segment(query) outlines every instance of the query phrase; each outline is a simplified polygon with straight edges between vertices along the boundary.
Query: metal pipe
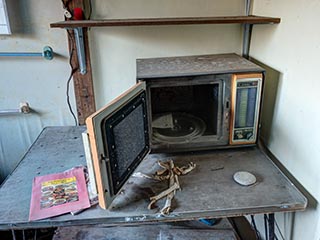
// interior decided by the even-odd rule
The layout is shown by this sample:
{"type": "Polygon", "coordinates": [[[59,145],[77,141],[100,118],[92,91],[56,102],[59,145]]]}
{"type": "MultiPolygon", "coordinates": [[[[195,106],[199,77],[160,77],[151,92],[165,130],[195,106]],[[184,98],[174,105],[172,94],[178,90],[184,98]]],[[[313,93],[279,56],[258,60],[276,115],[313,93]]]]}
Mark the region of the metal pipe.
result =
{"type": "Polygon", "coordinates": [[[19,110],[21,109],[4,109],[0,110],[0,115],[6,115],[10,114],[23,113],[19,110]]]}
{"type": "Polygon", "coordinates": [[[249,57],[250,45],[251,41],[251,37],[252,29],[253,25],[251,24],[244,24],[243,41],[242,55],[243,57],[248,59],[249,57]]]}
{"type": "Polygon", "coordinates": [[[22,113],[25,114],[30,113],[31,110],[28,103],[24,102],[25,103],[20,103],[20,108],[18,109],[3,109],[1,110],[0,108],[0,116],[3,115],[7,115],[18,114],[22,113]]]}
{"type": "Polygon", "coordinates": [[[40,53],[36,52],[0,52],[0,57],[43,57],[48,60],[52,60],[53,58],[53,51],[51,47],[47,46],[46,45],[43,49],[43,52],[40,53]]]}
{"type": "Polygon", "coordinates": [[[250,13],[251,7],[251,0],[246,0],[246,4],[245,9],[247,17],[250,13]]]}
{"type": "Polygon", "coordinates": [[[1,109],[0,112],[0,116],[7,115],[23,114],[26,114],[30,112],[24,112],[20,109],[1,109]]]}
{"type": "MultiPolygon", "coordinates": [[[[250,46],[251,38],[252,29],[253,25],[251,24],[244,24],[243,33],[243,40],[242,55],[243,57],[248,59],[249,57],[250,46]]],[[[250,14],[251,8],[251,0],[246,0],[245,9],[245,14],[248,16],[250,14]]]]}
{"type": "Polygon", "coordinates": [[[29,52],[31,53],[25,52],[6,52],[4,53],[0,53],[0,56],[3,57],[39,57],[37,56],[42,57],[42,53],[33,53],[29,52]]]}

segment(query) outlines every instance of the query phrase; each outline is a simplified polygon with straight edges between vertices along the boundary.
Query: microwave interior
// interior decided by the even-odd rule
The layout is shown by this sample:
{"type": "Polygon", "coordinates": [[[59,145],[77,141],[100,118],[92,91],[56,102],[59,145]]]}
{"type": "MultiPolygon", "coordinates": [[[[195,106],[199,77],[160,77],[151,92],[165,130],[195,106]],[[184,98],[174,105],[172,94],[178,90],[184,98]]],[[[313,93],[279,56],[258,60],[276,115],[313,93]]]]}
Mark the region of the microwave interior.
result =
{"type": "Polygon", "coordinates": [[[217,147],[219,145],[224,145],[228,143],[228,137],[227,130],[229,123],[227,116],[230,110],[230,88],[231,74],[224,74],[222,75],[215,75],[189,78],[167,79],[159,79],[155,84],[149,83],[148,94],[149,92],[149,114],[151,125],[151,143],[153,149],[182,150],[188,148],[202,147],[211,146],[213,141],[217,147]]]}

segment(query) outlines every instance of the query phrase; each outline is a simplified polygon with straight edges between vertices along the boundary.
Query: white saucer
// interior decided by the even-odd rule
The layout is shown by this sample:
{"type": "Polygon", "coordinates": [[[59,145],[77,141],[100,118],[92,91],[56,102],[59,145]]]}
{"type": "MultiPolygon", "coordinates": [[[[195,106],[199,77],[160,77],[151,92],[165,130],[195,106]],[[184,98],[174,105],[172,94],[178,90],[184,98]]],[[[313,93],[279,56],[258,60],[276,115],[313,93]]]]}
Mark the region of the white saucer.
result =
{"type": "Polygon", "coordinates": [[[248,186],[253,184],[256,183],[256,178],[252,173],[245,171],[237,171],[233,176],[234,181],[235,181],[239,184],[244,186],[248,186]]]}

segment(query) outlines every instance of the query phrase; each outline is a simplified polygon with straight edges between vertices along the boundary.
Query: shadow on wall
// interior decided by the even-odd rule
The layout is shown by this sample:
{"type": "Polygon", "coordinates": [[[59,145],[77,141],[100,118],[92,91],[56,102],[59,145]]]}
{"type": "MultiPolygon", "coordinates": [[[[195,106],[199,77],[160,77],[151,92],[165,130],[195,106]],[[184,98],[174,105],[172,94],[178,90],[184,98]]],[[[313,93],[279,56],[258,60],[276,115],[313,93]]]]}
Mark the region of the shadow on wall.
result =
{"type": "Polygon", "coordinates": [[[272,160],[280,169],[290,180],[302,193],[307,199],[308,203],[307,207],[313,209],[317,207],[318,202],[297,180],[286,168],[273,154],[266,146],[268,146],[270,139],[271,132],[273,120],[274,110],[276,102],[278,90],[279,82],[282,73],[262,63],[255,59],[251,58],[251,61],[257,64],[266,70],[264,88],[262,108],[261,117],[261,125],[262,125],[260,133],[260,138],[262,146],[267,154],[272,160]]]}
{"type": "Polygon", "coordinates": [[[252,58],[250,60],[253,62],[257,64],[266,70],[264,88],[262,108],[261,117],[261,131],[260,133],[261,139],[264,143],[264,144],[268,145],[270,138],[271,131],[275,105],[277,96],[279,81],[281,73],[278,71],[252,58]]]}

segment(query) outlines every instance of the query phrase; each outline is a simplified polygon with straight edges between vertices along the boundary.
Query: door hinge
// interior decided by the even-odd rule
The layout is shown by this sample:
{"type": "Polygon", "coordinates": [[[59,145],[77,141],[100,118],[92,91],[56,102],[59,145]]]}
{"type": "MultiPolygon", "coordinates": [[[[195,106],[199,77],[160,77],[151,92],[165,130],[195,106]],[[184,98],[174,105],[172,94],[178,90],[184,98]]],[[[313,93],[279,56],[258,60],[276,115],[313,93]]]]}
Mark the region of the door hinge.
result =
{"type": "Polygon", "coordinates": [[[103,162],[104,161],[105,162],[109,162],[109,158],[108,158],[103,154],[101,154],[100,157],[100,161],[103,162]]]}

